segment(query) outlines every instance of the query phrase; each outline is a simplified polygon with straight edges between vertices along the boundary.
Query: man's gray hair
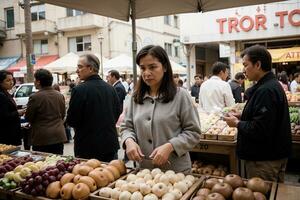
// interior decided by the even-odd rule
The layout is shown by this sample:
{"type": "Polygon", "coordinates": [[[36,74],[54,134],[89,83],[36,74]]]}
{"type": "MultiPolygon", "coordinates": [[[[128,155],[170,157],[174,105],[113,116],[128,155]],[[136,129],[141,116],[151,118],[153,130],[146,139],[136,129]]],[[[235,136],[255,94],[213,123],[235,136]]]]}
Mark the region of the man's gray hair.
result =
{"type": "Polygon", "coordinates": [[[99,70],[100,62],[98,58],[93,54],[85,54],[79,57],[83,57],[86,58],[87,65],[92,67],[94,72],[97,72],[98,74],[99,70]]]}

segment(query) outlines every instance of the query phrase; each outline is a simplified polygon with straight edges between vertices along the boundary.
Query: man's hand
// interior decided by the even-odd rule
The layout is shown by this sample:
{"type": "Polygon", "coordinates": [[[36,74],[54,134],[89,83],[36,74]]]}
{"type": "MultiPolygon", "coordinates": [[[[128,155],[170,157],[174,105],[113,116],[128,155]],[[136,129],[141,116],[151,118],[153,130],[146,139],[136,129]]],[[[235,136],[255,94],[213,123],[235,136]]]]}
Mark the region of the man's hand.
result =
{"type": "Polygon", "coordinates": [[[234,110],[234,109],[227,114],[232,115],[239,119],[241,118],[241,113],[236,110],[234,110]]]}
{"type": "Polygon", "coordinates": [[[144,155],[141,150],[139,145],[131,138],[129,138],[125,141],[126,149],[126,154],[130,160],[136,161],[139,162],[143,160],[141,159],[145,156],[144,155]]]}
{"type": "Polygon", "coordinates": [[[153,159],[152,163],[155,165],[160,166],[165,164],[169,162],[168,160],[171,152],[174,151],[173,147],[171,143],[167,143],[165,144],[160,146],[155,149],[154,150],[149,157],[153,159]]]}
{"type": "Polygon", "coordinates": [[[238,118],[231,114],[227,114],[229,115],[225,117],[225,115],[223,118],[225,122],[226,120],[226,124],[227,123],[229,127],[237,127],[237,126],[239,122],[238,118]]]}

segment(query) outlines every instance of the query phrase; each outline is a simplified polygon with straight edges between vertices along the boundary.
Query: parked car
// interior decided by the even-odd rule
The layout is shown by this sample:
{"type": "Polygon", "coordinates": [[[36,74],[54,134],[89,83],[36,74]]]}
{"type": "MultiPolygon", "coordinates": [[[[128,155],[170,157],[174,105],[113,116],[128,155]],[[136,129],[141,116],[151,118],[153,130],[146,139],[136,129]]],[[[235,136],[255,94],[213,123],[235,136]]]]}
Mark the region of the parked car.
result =
{"type": "Polygon", "coordinates": [[[26,84],[21,84],[16,90],[13,96],[14,99],[17,105],[18,109],[26,107],[27,104],[29,99],[29,96],[34,93],[38,91],[35,87],[34,84],[35,83],[24,83],[26,84]]]}

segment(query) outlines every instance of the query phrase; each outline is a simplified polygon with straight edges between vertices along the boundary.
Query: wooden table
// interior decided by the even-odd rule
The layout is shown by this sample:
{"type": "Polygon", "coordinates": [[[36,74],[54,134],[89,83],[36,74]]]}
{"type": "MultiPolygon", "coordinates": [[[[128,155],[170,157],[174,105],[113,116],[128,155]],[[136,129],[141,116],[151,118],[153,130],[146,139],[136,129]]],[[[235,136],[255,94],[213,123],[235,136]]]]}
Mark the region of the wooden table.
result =
{"type": "Polygon", "coordinates": [[[288,105],[291,106],[300,107],[300,102],[299,101],[297,102],[288,102],[288,105]]]}
{"type": "Polygon", "coordinates": [[[300,186],[298,186],[283,184],[279,183],[278,186],[275,200],[299,200],[300,198],[300,186]]]}
{"type": "Polygon", "coordinates": [[[190,152],[208,153],[215,154],[220,154],[229,156],[230,169],[230,173],[232,173],[239,174],[238,159],[237,160],[236,149],[236,141],[230,141],[210,140],[205,140],[203,139],[199,141],[201,142],[190,152]]]}

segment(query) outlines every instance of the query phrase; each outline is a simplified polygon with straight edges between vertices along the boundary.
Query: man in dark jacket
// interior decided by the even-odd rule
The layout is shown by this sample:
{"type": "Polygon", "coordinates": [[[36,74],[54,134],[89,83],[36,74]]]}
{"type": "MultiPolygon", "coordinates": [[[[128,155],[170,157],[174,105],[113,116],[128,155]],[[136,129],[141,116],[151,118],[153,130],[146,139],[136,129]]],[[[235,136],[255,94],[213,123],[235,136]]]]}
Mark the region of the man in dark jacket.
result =
{"type": "Polygon", "coordinates": [[[120,76],[119,72],[115,70],[112,70],[108,72],[107,78],[107,82],[114,87],[116,91],[119,98],[120,104],[120,108],[122,112],[123,110],[123,103],[126,96],[126,92],[125,88],[120,80],[120,76]]]}
{"type": "Polygon", "coordinates": [[[75,156],[83,158],[96,158],[102,161],[110,162],[109,161],[117,158],[117,150],[119,149],[119,145],[116,127],[115,125],[121,112],[118,97],[114,88],[101,79],[98,74],[99,68],[99,61],[97,57],[91,54],[87,54],[79,58],[77,72],[79,78],[84,81],[84,82],[73,88],[69,105],[67,119],[67,123],[75,129],[74,148],[75,156]]]}
{"type": "Polygon", "coordinates": [[[202,75],[198,74],[194,76],[194,80],[195,82],[193,86],[191,88],[191,96],[194,97],[195,97],[196,104],[197,103],[199,103],[199,97],[200,87],[203,81],[203,79],[202,75]]]}
{"type": "Polygon", "coordinates": [[[242,162],[242,169],[245,169],[245,173],[247,178],[258,176],[266,180],[283,182],[287,159],[291,151],[291,131],[288,104],[284,91],[274,75],[271,71],[272,58],[267,49],[261,46],[256,45],[243,50],[242,56],[246,74],[249,80],[258,82],[249,92],[249,99],[239,120],[236,115],[229,114],[229,116],[224,118],[229,126],[238,128],[237,153],[242,162]]]}
{"type": "Polygon", "coordinates": [[[243,90],[242,85],[245,79],[245,77],[244,73],[240,72],[238,72],[237,74],[236,72],[235,79],[231,81],[230,80],[230,84],[229,82],[233,95],[234,99],[235,99],[235,103],[241,103],[243,102],[242,95],[241,95],[243,90]]]}

